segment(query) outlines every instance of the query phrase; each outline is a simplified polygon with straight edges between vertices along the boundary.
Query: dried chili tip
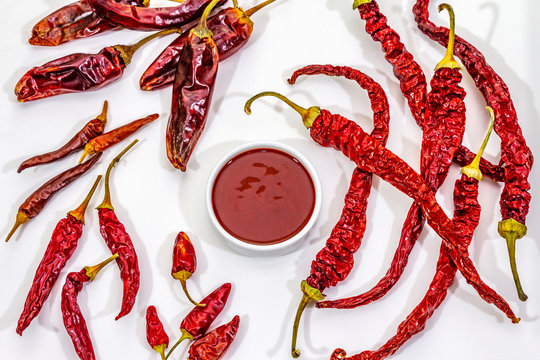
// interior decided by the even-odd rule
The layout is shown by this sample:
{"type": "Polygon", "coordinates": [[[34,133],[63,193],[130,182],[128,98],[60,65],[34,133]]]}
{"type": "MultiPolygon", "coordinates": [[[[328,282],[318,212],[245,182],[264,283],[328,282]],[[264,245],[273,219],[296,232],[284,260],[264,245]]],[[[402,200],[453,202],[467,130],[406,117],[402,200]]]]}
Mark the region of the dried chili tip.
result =
{"type": "Polygon", "coordinates": [[[147,308],[146,317],[146,332],[148,344],[152,347],[153,351],[154,350],[160,354],[163,360],[165,356],[164,350],[168,347],[169,342],[169,338],[157,313],[156,307],[152,305],[147,308]]]}
{"type": "Polygon", "coordinates": [[[190,347],[188,353],[189,353],[188,360],[218,360],[223,356],[234,340],[240,324],[240,318],[237,314],[229,323],[219,326],[204,336],[193,343],[190,347]]]}
{"type": "Polygon", "coordinates": [[[186,280],[191,277],[196,268],[197,263],[196,258],[195,250],[189,236],[184,232],[180,232],[176,237],[173,249],[173,260],[171,272],[172,277],[180,281],[184,292],[190,302],[196,306],[205,306],[205,304],[201,304],[195,301],[190,295],[187,289],[186,280]]]}

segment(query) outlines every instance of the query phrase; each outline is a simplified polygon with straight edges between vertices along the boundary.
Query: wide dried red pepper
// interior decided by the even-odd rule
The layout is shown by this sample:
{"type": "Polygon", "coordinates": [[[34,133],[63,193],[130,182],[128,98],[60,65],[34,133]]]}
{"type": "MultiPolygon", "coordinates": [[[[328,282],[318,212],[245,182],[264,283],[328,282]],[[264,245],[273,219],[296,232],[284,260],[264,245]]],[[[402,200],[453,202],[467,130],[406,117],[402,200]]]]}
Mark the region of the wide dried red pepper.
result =
{"type": "Polygon", "coordinates": [[[229,323],[219,326],[201,338],[194,342],[190,347],[188,353],[189,353],[188,360],[219,360],[230,346],[234,339],[238,330],[240,321],[240,318],[237,314],[229,323]]]}
{"type": "Polygon", "coordinates": [[[116,262],[120,270],[120,274],[123,284],[123,295],[121,309],[115,320],[127,315],[133,308],[140,285],[140,274],[137,254],[131,239],[124,226],[118,219],[113,208],[111,201],[109,181],[111,171],[116,164],[127,151],[139,141],[135,140],[112,160],[107,170],[105,177],[105,193],[103,201],[97,208],[98,209],[100,232],[112,254],[117,253],[118,255],[116,262]]]}
{"type": "Polygon", "coordinates": [[[175,243],[173,248],[172,265],[171,273],[172,277],[180,281],[185,294],[190,302],[196,306],[204,306],[204,305],[196,302],[190,295],[187,289],[186,283],[187,279],[191,277],[197,266],[195,250],[191,241],[187,234],[180,231],[175,240],[175,243]]]}
{"type": "MultiPolygon", "coordinates": [[[[222,10],[212,17],[208,18],[207,25],[212,34],[214,40],[219,54],[219,61],[223,61],[233,55],[245,45],[251,36],[253,29],[253,23],[250,17],[261,8],[275,1],[276,0],[268,0],[245,11],[236,5],[222,10]]],[[[153,62],[142,75],[139,82],[141,90],[156,90],[173,84],[175,75],[182,50],[188,39],[189,31],[183,33],[168,46],[153,62]]]]}
{"type": "Polygon", "coordinates": [[[21,225],[27,222],[38,215],[43,209],[47,202],[59,191],[74,181],[95,165],[100,158],[102,154],[100,152],[83,163],[75,166],[61,173],[48,181],[32,193],[21,205],[18,210],[15,223],[5,240],[7,242],[18,228],[21,225]]]}
{"type": "Polygon", "coordinates": [[[210,12],[220,0],[212,0],[205,10],[198,25],[189,32],[188,39],[181,52],[174,83],[171,110],[166,133],[166,150],[168,158],[172,165],[180,170],[185,171],[189,159],[206,123],[218,68],[219,58],[217,47],[212,37],[212,32],[208,29],[206,20],[210,12]]]}
{"type": "Polygon", "coordinates": [[[25,102],[62,94],[81,92],[99,89],[119,79],[123,74],[125,68],[131,61],[133,54],[143,45],[154,38],[177,31],[176,29],[169,29],[149,36],[132,45],[118,45],[105,47],[98,54],[79,53],[71,54],[46,63],[44,65],[32,68],[19,80],[15,87],[15,94],[19,102],[25,102]]]}
{"type": "Polygon", "coordinates": [[[20,165],[17,171],[18,173],[27,168],[52,162],[65,157],[74,152],[83,148],[92,139],[102,134],[105,128],[107,120],[107,112],[108,104],[105,100],[101,114],[94,119],[90,120],[77,134],[64,145],[58,149],[51,152],[35,156],[24,161],[20,165]]]}
{"type": "Polygon", "coordinates": [[[305,109],[292,102],[280,94],[273,92],[264,92],[254,96],[246,102],[245,110],[249,115],[251,103],[256,99],[262,96],[276,96],[294,108],[302,117],[305,126],[310,129],[311,138],[320,145],[326,147],[330,146],[340,151],[362,169],[377,175],[418,203],[426,217],[428,223],[442,239],[444,243],[451,251],[452,259],[467,281],[486,302],[493,304],[515,323],[520,322],[506,301],[495,291],[483,282],[466,251],[461,245],[454,230],[454,225],[437,202],[434,194],[423,181],[420,175],[413,170],[408,164],[362,130],[359,125],[339,115],[334,114],[315,106],[305,109]]]}
{"type": "Polygon", "coordinates": [[[62,290],[61,303],[61,308],[63,320],[66,330],[71,339],[77,354],[81,360],[95,360],[95,356],[91,340],[84,317],[77,302],[78,295],[83,289],[84,283],[89,282],[94,280],[98,272],[106,265],[119,255],[115,254],[113,256],[97,265],[84,267],[80,272],[72,272],[68,274],[62,290]]]}
{"type": "Polygon", "coordinates": [[[168,346],[169,342],[169,338],[167,334],[164,329],[163,325],[158,316],[155,306],[148,306],[146,314],[146,332],[147,340],[152,349],[159,353],[162,359],[165,359],[165,355],[164,351],[168,346]]]}

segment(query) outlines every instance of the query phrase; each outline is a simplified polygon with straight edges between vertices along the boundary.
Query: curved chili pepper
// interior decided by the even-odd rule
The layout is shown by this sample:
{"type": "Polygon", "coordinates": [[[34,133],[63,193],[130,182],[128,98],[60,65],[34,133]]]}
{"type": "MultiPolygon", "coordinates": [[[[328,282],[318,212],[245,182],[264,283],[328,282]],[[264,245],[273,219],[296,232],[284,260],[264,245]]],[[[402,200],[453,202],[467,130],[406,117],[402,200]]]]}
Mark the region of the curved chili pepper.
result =
{"type": "Polygon", "coordinates": [[[197,266],[195,250],[191,241],[187,234],[180,231],[175,240],[175,243],[173,249],[173,258],[171,274],[174,278],[180,281],[185,294],[190,302],[196,306],[204,306],[204,305],[196,302],[189,294],[186,284],[186,280],[191,277],[197,266]]]}
{"type": "Polygon", "coordinates": [[[94,119],[90,120],[77,134],[64,145],[58,149],[51,152],[35,156],[22,162],[17,171],[18,173],[27,168],[52,162],[67,156],[72,153],[82,148],[92,139],[102,134],[104,130],[107,120],[107,114],[108,102],[105,101],[100,115],[94,119]]]}
{"type": "MultiPolygon", "coordinates": [[[[423,137],[420,158],[420,173],[426,185],[435,193],[445,180],[455,154],[462,142],[465,129],[465,91],[459,85],[461,81],[460,66],[453,58],[453,42],[451,42],[443,60],[437,64],[435,72],[431,81],[431,90],[427,97],[427,105],[424,116],[423,137]]],[[[409,210],[401,232],[400,241],[389,269],[373,288],[359,295],[337,300],[321,302],[316,306],[322,308],[352,308],[368,304],[382,297],[397,283],[404,271],[410,254],[423,229],[425,219],[418,205],[414,203],[409,210]]],[[[454,14],[450,7],[442,3],[438,9],[446,8],[450,12],[451,28],[454,29],[454,14]]],[[[453,36],[453,32],[449,35],[453,36]]]]}
{"type": "Polygon", "coordinates": [[[137,131],[144,126],[152,122],[158,118],[160,114],[152,114],[145,117],[131,122],[122,126],[109,131],[109,132],[102,134],[93,138],[85,144],[83,153],[79,161],[79,163],[83,161],[86,156],[93,154],[97,152],[102,152],[112,146],[122,141],[137,131]]]}
{"type": "Polygon", "coordinates": [[[442,239],[444,243],[451,251],[452,259],[467,281],[486,302],[494,304],[498,308],[514,323],[520,322],[506,301],[496,292],[486,284],[482,280],[468,255],[461,245],[454,230],[454,225],[437,202],[434,194],[422,180],[421,176],[417,173],[404,161],[366,133],[362,129],[359,125],[341,116],[315,106],[305,109],[293,103],[278,93],[272,92],[263,92],[246,101],[245,110],[249,115],[251,103],[259,97],[270,95],[278,97],[294,108],[302,117],[305,126],[310,129],[311,138],[320,145],[326,147],[330,146],[340,151],[362,169],[374,173],[411,198],[419,204],[426,217],[428,223],[442,239]]]}
{"type": "MultiPolygon", "coordinates": [[[[173,7],[151,8],[143,8],[115,2],[111,0],[87,0],[92,7],[98,14],[112,23],[119,25],[125,28],[136,30],[159,30],[174,27],[179,27],[197,18],[211,2],[211,0],[185,0],[180,5],[173,7]]],[[[227,0],[219,0],[221,4],[227,0]]]]}
{"type": "MultiPolygon", "coordinates": [[[[383,359],[393,354],[410,338],[424,329],[427,321],[444,300],[450,287],[454,280],[457,269],[451,259],[451,251],[442,243],[435,274],[424,297],[421,301],[398,327],[397,333],[376,351],[366,351],[346,359],[383,359]]],[[[473,233],[479,222],[481,208],[478,200],[478,188],[482,175],[478,165],[482,154],[489,138],[493,124],[493,111],[489,108],[492,115],[492,120],[486,137],[477,155],[471,164],[463,168],[461,178],[456,181],[454,191],[454,216],[453,221],[462,247],[466,250],[471,242],[473,233]]],[[[331,360],[344,359],[347,353],[341,349],[336,349],[331,356],[331,360]]]]}
{"type": "Polygon", "coordinates": [[[229,323],[219,326],[201,338],[194,342],[190,347],[188,353],[189,353],[188,360],[218,360],[223,356],[235,338],[240,322],[240,318],[237,314],[229,323]]]}
{"type": "Polygon", "coordinates": [[[81,360],[95,360],[95,356],[91,340],[84,317],[77,302],[78,294],[82,291],[84,283],[93,281],[99,271],[106,265],[119,255],[115,254],[98,265],[85,267],[80,272],[72,272],[67,275],[66,281],[62,289],[61,306],[63,320],[67,333],[71,338],[76,352],[81,360]]]}
{"type": "Polygon", "coordinates": [[[167,126],[166,137],[166,149],[168,158],[172,165],[185,172],[187,163],[196,144],[204,128],[209,109],[219,62],[219,56],[217,47],[212,37],[212,32],[208,29],[206,20],[210,12],[220,0],[212,0],[205,10],[198,25],[189,32],[188,39],[181,53],[174,83],[171,112],[167,126]]]}
{"type": "MultiPolygon", "coordinates": [[[[275,1],[276,0],[268,0],[245,11],[241,8],[236,6],[224,9],[208,19],[207,25],[212,34],[214,40],[219,54],[219,61],[223,61],[233,55],[245,45],[251,36],[253,29],[253,22],[249,17],[263,7],[275,1]]],[[[141,89],[150,91],[162,88],[173,84],[175,75],[182,50],[188,39],[189,32],[184,32],[167,47],[154,61],[141,76],[139,84],[141,89]]]]}
{"type": "MultiPolygon", "coordinates": [[[[319,251],[311,265],[311,272],[307,279],[300,284],[303,295],[296,315],[293,327],[292,354],[297,357],[300,351],[296,349],[296,342],[299,323],[302,313],[309,302],[322,300],[325,296],[321,293],[329,286],[334,286],[347,277],[352,269],[354,262],[353,256],[360,246],[365,231],[367,200],[371,189],[372,175],[357,167],[353,172],[349,188],[345,197],[344,206],[340,219],[334,227],[330,236],[327,240],[324,248],[319,251]]],[[[374,80],[357,70],[346,67],[336,67],[329,65],[310,65],[295,71],[288,82],[294,84],[298,76],[320,74],[335,76],[341,76],[356,81],[361,87],[367,91],[373,113],[374,128],[371,134],[375,139],[386,145],[388,135],[389,107],[384,90],[374,80]]]]}
{"type": "Polygon", "coordinates": [[[41,212],[48,201],[59,191],[74,181],[95,165],[100,158],[102,154],[99,153],[94,156],[83,163],[75,166],[61,173],[48,181],[32,193],[20,206],[16,215],[16,220],[5,241],[7,242],[18,228],[23,224],[35,217],[41,212]]]}
{"type": "Polygon", "coordinates": [[[146,319],[146,332],[147,340],[152,349],[159,353],[162,359],[166,359],[165,358],[164,350],[168,347],[169,342],[169,338],[163,327],[163,325],[159,318],[155,306],[150,306],[147,308],[146,319]]]}
{"type": "Polygon", "coordinates": [[[177,31],[177,29],[169,29],[151,35],[132,45],[118,45],[105,47],[98,54],[78,53],[65,56],[31,69],[17,82],[15,92],[18,101],[23,102],[35,100],[57,95],[99,89],[119,79],[123,74],[125,67],[129,64],[134,53],[143,45],[154,38],[177,31]]]}
{"type": "MultiPolygon", "coordinates": [[[[456,35],[455,50],[456,55],[461,61],[485,99],[487,105],[495,111],[495,131],[501,140],[501,155],[500,164],[504,169],[505,184],[500,199],[500,203],[502,218],[498,229],[501,236],[506,239],[512,272],[518,296],[523,302],[527,299],[520,282],[515,260],[515,241],[525,235],[527,230],[525,223],[531,198],[528,178],[533,162],[533,156],[526,142],[519,125],[517,115],[507,86],[503,80],[488,63],[480,51],[460,37],[456,35]]],[[[448,29],[443,27],[439,27],[429,21],[428,0],[417,0],[413,10],[419,29],[432,39],[446,46],[448,29]]]]}
{"type": "Polygon", "coordinates": [[[109,180],[112,169],[124,154],[139,141],[136,139],[112,160],[107,170],[105,177],[105,193],[103,202],[97,207],[98,211],[99,219],[100,232],[112,254],[117,252],[118,256],[116,262],[120,270],[120,273],[123,284],[123,294],[121,310],[114,320],[116,320],[128,314],[133,307],[139,289],[140,281],[140,274],[137,254],[130,237],[122,223],[118,220],[111,202],[109,180]]]}
{"type": "Polygon", "coordinates": [[[84,200],[78,208],[72,211],[68,212],[67,216],[56,225],[44,255],[37,269],[24,305],[23,310],[19,318],[16,331],[20,336],[31,322],[39,313],[44,303],[48,297],[62,270],[75,251],[79,240],[82,234],[84,222],[84,214],[91,198],[101,178],[100,174],[95,181],[90,191],[84,200]]]}
{"type": "MultiPolygon", "coordinates": [[[[31,45],[56,46],[76,39],[89,37],[99,33],[120,27],[112,24],[96,14],[90,5],[87,0],[81,0],[69,4],[60,8],[48,15],[37,23],[32,30],[32,35],[28,41],[31,45]]],[[[148,6],[149,0],[114,0],[116,1],[135,6],[148,6]]]]}
{"type": "Polygon", "coordinates": [[[167,359],[175,349],[182,341],[187,339],[192,340],[196,340],[202,337],[206,332],[211,324],[223,309],[228,298],[231,288],[231,283],[225,283],[211,293],[200,302],[206,306],[195,306],[191,312],[185,317],[181,323],[180,328],[182,335],[172,348],[171,348],[164,359],[167,359]]]}

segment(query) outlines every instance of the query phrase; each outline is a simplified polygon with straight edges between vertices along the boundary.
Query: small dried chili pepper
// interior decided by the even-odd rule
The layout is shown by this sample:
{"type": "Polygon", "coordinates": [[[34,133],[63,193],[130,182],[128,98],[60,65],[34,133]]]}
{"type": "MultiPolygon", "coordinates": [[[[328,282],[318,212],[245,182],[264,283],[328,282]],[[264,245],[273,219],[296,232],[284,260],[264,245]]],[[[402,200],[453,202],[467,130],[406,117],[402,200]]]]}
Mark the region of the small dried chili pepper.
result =
{"type": "Polygon", "coordinates": [[[144,126],[152,122],[158,118],[160,114],[152,114],[145,117],[131,122],[122,126],[109,131],[93,138],[85,144],[83,153],[79,161],[79,163],[83,161],[86,156],[91,155],[98,152],[102,152],[112,146],[122,141],[137,131],[144,126]]]}
{"type": "MultiPolygon", "coordinates": [[[[424,329],[427,321],[444,300],[450,287],[454,280],[457,269],[451,259],[450,250],[442,243],[435,274],[424,297],[421,301],[398,327],[397,333],[376,351],[365,351],[359,354],[346,358],[351,360],[358,359],[383,359],[393,354],[410,338],[424,329]]],[[[483,175],[479,168],[480,159],[491,133],[493,122],[493,111],[489,108],[492,118],[489,129],[485,139],[477,155],[471,164],[463,168],[461,178],[456,181],[454,189],[454,216],[453,221],[463,248],[467,249],[472,239],[473,233],[479,222],[481,209],[478,199],[478,187],[483,175]]],[[[336,349],[331,356],[331,360],[344,359],[347,353],[341,349],[336,349]]]]}
{"type": "Polygon", "coordinates": [[[206,332],[211,324],[223,309],[228,298],[231,288],[231,283],[225,283],[211,293],[200,302],[206,306],[202,307],[196,305],[191,312],[185,317],[181,323],[180,328],[182,334],[180,338],[168,352],[165,358],[167,359],[175,349],[182,341],[187,339],[192,340],[196,340],[202,337],[206,332]]]}
{"type": "Polygon", "coordinates": [[[147,340],[152,349],[159,353],[162,359],[166,359],[165,358],[164,350],[168,347],[169,342],[169,338],[163,327],[163,325],[159,318],[155,306],[150,306],[147,308],[146,319],[146,332],[147,340]]]}
{"type": "MultiPolygon", "coordinates": [[[[111,0],[87,0],[92,7],[98,14],[112,23],[119,25],[125,28],[136,30],[159,30],[167,28],[182,26],[197,18],[212,0],[185,0],[179,5],[174,7],[146,8],[136,7],[125,4],[115,2],[111,0]]],[[[227,0],[220,0],[221,4],[227,0]]]]}
{"type": "Polygon", "coordinates": [[[117,320],[130,312],[134,305],[140,284],[140,274],[137,254],[131,239],[124,226],[118,219],[113,208],[111,201],[109,180],[112,169],[119,162],[121,157],[139,141],[136,139],[114,158],[108,166],[105,177],[105,193],[103,201],[97,208],[98,210],[100,232],[112,254],[118,254],[116,262],[119,267],[121,277],[123,284],[123,295],[121,309],[115,320],[117,320]]]}
{"type": "Polygon", "coordinates": [[[144,44],[157,37],[179,31],[176,29],[169,29],[151,35],[132,45],[118,45],[105,47],[98,54],[78,53],[65,56],[31,69],[17,82],[15,92],[18,101],[23,102],[40,99],[56,95],[99,89],[119,79],[123,74],[125,68],[131,61],[133,54],[144,44]]]}
{"type": "MultiPolygon", "coordinates": [[[[90,5],[87,0],[81,0],[69,4],[60,8],[48,15],[37,23],[32,30],[32,35],[28,42],[33,45],[52,46],[56,46],[76,39],[89,37],[99,33],[120,27],[112,24],[96,14],[90,5]]],[[[148,6],[149,0],[114,0],[116,1],[135,6],[148,6]]]]}
{"type": "Polygon", "coordinates": [[[72,272],[68,274],[64,285],[62,291],[61,307],[63,320],[67,333],[71,338],[76,352],[81,360],[94,360],[95,356],[90,336],[86,324],[85,320],[79,307],[77,301],[78,294],[82,291],[85,282],[93,281],[99,271],[106,265],[119,256],[116,254],[97,265],[85,267],[80,272],[72,272]]]}
{"type": "Polygon", "coordinates": [[[334,114],[315,106],[305,109],[292,102],[280,94],[273,92],[263,92],[252,97],[246,102],[245,110],[249,115],[251,103],[256,99],[262,96],[274,96],[284,101],[301,115],[305,126],[310,129],[310,134],[313,140],[322,146],[331,146],[340,151],[362,169],[377,175],[402,192],[410,197],[419,204],[426,217],[427,222],[442,239],[444,243],[451,251],[452,259],[467,281],[486,302],[494,304],[498,308],[514,323],[520,322],[505,300],[495,291],[483,282],[466,251],[460,244],[454,229],[454,225],[437,202],[434,194],[423,181],[420,175],[413,170],[408,164],[362,130],[359,125],[339,115],[334,114]]]}
{"type": "MultiPolygon", "coordinates": [[[[262,8],[276,0],[267,0],[245,11],[236,5],[222,10],[212,17],[208,18],[207,25],[212,34],[214,40],[219,54],[219,61],[223,61],[233,55],[245,45],[251,36],[253,29],[253,22],[249,17],[262,8]]],[[[188,39],[189,31],[183,33],[168,46],[154,61],[141,76],[139,84],[141,89],[150,91],[162,88],[173,84],[181,52],[188,39]]]]}
{"type": "Polygon", "coordinates": [[[219,326],[201,338],[194,342],[190,347],[188,353],[189,353],[188,360],[217,360],[221,358],[234,340],[240,323],[240,318],[237,314],[229,323],[219,326]]]}
{"type": "MultiPolygon", "coordinates": [[[[300,351],[296,349],[296,341],[300,318],[303,311],[310,301],[318,301],[324,298],[323,292],[327,287],[335,285],[346,278],[352,269],[354,262],[353,256],[360,246],[366,227],[366,217],[367,199],[371,189],[372,175],[357,167],[353,172],[349,188],[345,197],[344,206],[340,219],[333,229],[331,234],[327,240],[324,248],[319,251],[311,265],[311,272],[307,279],[300,284],[303,296],[296,314],[293,329],[292,354],[297,357],[300,351]]],[[[388,136],[389,106],[384,90],[374,80],[357,70],[346,67],[336,67],[329,65],[310,65],[295,71],[288,82],[294,84],[298,76],[305,75],[323,74],[335,76],[343,76],[348,79],[354,80],[367,91],[373,112],[374,128],[371,135],[385,145],[388,136]]]]}
{"type": "Polygon", "coordinates": [[[84,222],[84,214],[91,198],[101,178],[101,174],[97,178],[88,194],[82,203],[75,210],[68,212],[67,216],[56,225],[44,255],[37,269],[30,289],[25,302],[23,310],[19,318],[16,331],[20,336],[31,322],[39,313],[44,303],[48,297],[62,270],[75,251],[79,240],[82,234],[84,222]]]}
{"type": "Polygon", "coordinates": [[[173,249],[173,258],[171,274],[174,278],[180,281],[185,294],[191,303],[197,306],[204,306],[204,305],[196,302],[189,294],[186,284],[186,280],[191,277],[197,266],[195,250],[191,241],[187,234],[180,231],[175,240],[175,243],[173,249]]]}
{"type": "Polygon", "coordinates": [[[18,173],[27,168],[52,162],[67,156],[72,153],[83,148],[92,139],[102,134],[104,130],[107,120],[107,110],[108,104],[105,100],[101,114],[94,119],[90,120],[77,134],[64,145],[58,149],[45,154],[35,156],[22,162],[17,171],[18,173]]]}
{"type": "Polygon", "coordinates": [[[32,193],[23,203],[19,208],[16,217],[16,221],[13,227],[9,233],[5,241],[7,242],[18,228],[21,225],[27,222],[38,215],[53,195],[74,181],[95,165],[100,158],[102,154],[99,153],[94,156],[83,163],[75,166],[61,173],[48,181],[32,193]]]}
{"type": "MultiPolygon", "coordinates": [[[[453,59],[453,42],[450,42],[445,57],[437,64],[435,72],[431,81],[431,90],[427,96],[423,127],[423,136],[420,157],[420,173],[426,183],[435,193],[445,180],[455,154],[462,142],[465,129],[465,92],[460,84],[462,77],[460,73],[461,66],[453,59]]],[[[424,221],[424,216],[416,202],[410,208],[403,226],[399,243],[389,269],[373,288],[359,295],[337,300],[318,303],[316,307],[325,308],[331,307],[342,308],[352,308],[368,304],[382,297],[397,283],[404,271],[410,254],[423,229],[424,221]]],[[[439,9],[445,8],[449,11],[452,30],[455,22],[453,10],[446,4],[441,4],[439,9]]],[[[454,36],[452,31],[449,35],[454,36]]]]}
{"type": "Polygon", "coordinates": [[[171,110],[166,133],[166,149],[168,158],[172,165],[185,172],[188,160],[204,128],[209,109],[219,62],[219,56],[217,47],[212,37],[212,32],[208,29],[206,20],[210,12],[220,0],[212,0],[203,12],[199,24],[189,32],[188,40],[182,50],[175,76],[171,110]]]}
{"type": "MultiPolygon", "coordinates": [[[[525,222],[529,209],[531,197],[528,179],[533,163],[533,156],[530,149],[527,145],[518,122],[517,114],[515,109],[507,86],[503,80],[487,62],[485,58],[479,50],[459,36],[456,36],[455,47],[456,56],[460,59],[485,99],[487,105],[495,111],[495,131],[501,140],[501,155],[500,164],[504,170],[505,184],[500,199],[502,219],[498,226],[499,234],[506,239],[509,253],[511,268],[518,296],[523,302],[528,298],[522,288],[516,266],[515,257],[515,241],[525,235],[527,231],[525,222]]],[[[443,27],[439,27],[430,21],[428,8],[429,0],[417,0],[413,10],[419,29],[432,39],[446,46],[449,29],[443,27]]]]}

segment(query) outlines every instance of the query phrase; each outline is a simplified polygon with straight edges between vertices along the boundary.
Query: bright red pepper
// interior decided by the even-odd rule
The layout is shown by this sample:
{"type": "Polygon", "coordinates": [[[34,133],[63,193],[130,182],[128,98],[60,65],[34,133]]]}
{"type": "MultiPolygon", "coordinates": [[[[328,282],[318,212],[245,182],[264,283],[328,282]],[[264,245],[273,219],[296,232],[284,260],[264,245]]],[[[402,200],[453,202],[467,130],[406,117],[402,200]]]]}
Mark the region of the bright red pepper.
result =
{"type": "Polygon", "coordinates": [[[234,339],[238,330],[240,321],[240,318],[237,314],[230,322],[216,328],[201,338],[196,341],[190,346],[188,360],[219,360],[230,346],[234,339]]]}
{"type": "Polygon", "coordinates": [[[173,251],[171,275],[176,279],[180,281],[185,294],[191,303],[197,306],[205,306],[192,299],[187,289],[186,280],[191,277],[196,268],[197,264],[195,250],[191,241],[187,234],[180,231],[175,240],[173,251]]]}
{"type": "Polygon", "coordinates": [[[166,358],[164,352],[168,346],[169,342],[169,338],[167,334],[164,329],[163,325],[158,316],[155,306],[148,306],[146,314],[146,332],[147,340],[152,349],[159,353],[162,359],[166,358]]]}

